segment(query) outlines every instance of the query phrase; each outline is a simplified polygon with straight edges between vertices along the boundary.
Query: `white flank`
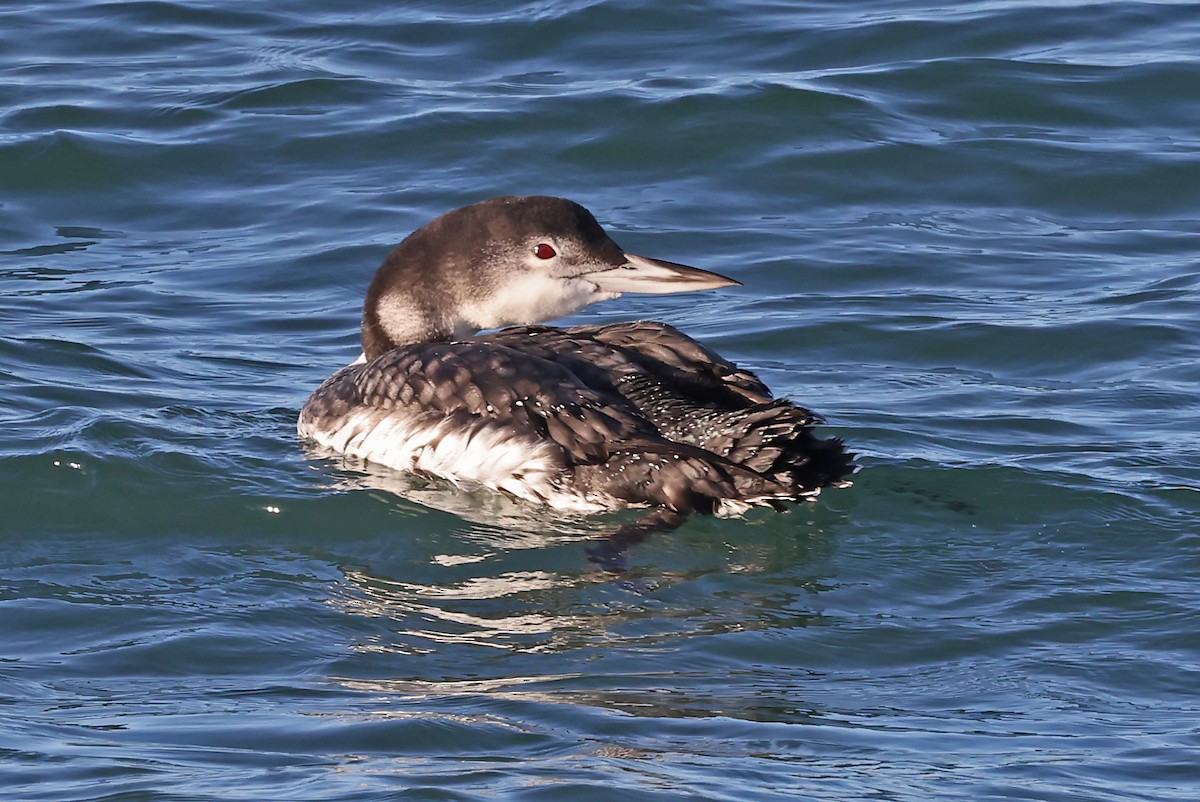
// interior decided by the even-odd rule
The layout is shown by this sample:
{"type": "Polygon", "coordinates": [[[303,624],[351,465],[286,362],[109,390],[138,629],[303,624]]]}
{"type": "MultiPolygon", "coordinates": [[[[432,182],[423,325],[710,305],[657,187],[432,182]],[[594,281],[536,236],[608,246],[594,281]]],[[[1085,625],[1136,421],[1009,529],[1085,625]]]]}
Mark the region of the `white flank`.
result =
{"type": "Polygon", "coordinates": [[[398,470],[440,477],[464,487],[482,486],[565,511],[592,512],[611,508],[612,500],[591,499],[566,491],[554,481],[560,466],[554,446],[517,435],[504,426],[481,420],[469,426],[453,425],[448,420],[420,421],[402,412],[366,409],[352,412],[340,421],[321,420],[299,423],[299,434],[333,451],[363,459],[398,470]]]}

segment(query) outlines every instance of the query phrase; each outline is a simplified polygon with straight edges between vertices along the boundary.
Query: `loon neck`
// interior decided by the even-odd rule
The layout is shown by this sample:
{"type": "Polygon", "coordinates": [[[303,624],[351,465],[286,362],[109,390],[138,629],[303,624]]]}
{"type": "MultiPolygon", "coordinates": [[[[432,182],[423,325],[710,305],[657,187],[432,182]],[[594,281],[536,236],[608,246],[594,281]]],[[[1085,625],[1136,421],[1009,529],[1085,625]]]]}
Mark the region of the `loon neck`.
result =
{"type": "Polygon", "coordinates": [[[439,309],[427,299],[423,301],[421,293],[412,293],[381,283],[369,289],[362,316],[362,347],[367,359],[373,359],[396,348],[413,344],[471,338],[479,331],[480,327],[465,319],[453,303],[439,309]]]}
{"type": "Polygon", "coordinates": [[[466,339],[475,335],[478,329],[462,321],[443,320],[437,323],[427,316],[416,314],[400,320],[392,319],[390,313],[386,321],[377,308],[364,309],[362,324],[362,342],[363,352],[368,360],[373,359],[396,348],[420,343],[466,339]]]}
{"type": "MultiPolygon", "coordinates": [[[[371,360],[401,345],[390,338],[384,330],[378,315],[372,310],[364,312],[362,323],[362,344],[363,352],[367,360],[371,360]]],[[[435,336],[429,340],[443,339],[435,336]]]]}

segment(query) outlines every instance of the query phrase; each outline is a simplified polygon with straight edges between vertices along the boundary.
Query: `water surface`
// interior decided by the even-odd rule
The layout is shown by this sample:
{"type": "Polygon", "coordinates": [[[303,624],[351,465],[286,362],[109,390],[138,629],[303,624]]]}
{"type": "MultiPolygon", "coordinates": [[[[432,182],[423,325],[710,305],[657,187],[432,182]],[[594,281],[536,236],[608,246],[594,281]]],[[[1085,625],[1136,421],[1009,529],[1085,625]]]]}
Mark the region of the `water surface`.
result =
{"type": "Polygon", "coordinates": [[[1200,450],[1195,407],[1200,326],[1200,5],[1193,3],[905,2],[688,4],[485,2],[464,10],[368,3],[343,12],[305,1],[274,8],[223,3],[65,1],[0,8],[0,708],[0,787],[6,800],[756,799],[1193,800],[1200,785],[1200,651],[1196,635],[1200,450]],[[394,495],[382,478],[309,457],[294,436],[295,413],[318,382],[357,354],[358,306],[370,275],[390,246],[437,213],[506,192],[566,195],[590,207],[626,248],[734,275],[746,287],[693,296],[628,298],[579,313],[572,323],[655,317],[677,325],[823,414],[862,456],[856,485],[787,514],[699,520],[637,548],[622,576],[594,570],[583,551],[592,523],[519,517],[481,497],[444,512],[394,495]]]}

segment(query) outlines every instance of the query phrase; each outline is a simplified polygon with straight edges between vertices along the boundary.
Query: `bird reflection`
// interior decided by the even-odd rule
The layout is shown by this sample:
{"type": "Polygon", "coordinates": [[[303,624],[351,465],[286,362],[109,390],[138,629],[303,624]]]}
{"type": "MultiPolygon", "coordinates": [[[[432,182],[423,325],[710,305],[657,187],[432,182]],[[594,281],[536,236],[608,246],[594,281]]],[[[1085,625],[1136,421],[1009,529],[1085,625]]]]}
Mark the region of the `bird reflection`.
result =
{"type": "Polygon", "coordinates": [[[618,574],[627,569],[629,552],[656,532],[674,529],[682,522],[682,517],[665,510],[638,517],[635,511],[591,515],[554,512],[542,506],[484,489],[451,485],[448,481],[395,471],[358,458],[334,453],[317,446],[306,446],[309,458],[324,460],[342,471],[332,483],[332,490],[379,490],[417,505],[453,515],[473,525],[464,538],[483,548],[483,555],[438,555],[434,560],[447,565],[483,560],[488,553],[544,548],[566,542],[584,542],[583,553],[592,567],[618,574]]]}

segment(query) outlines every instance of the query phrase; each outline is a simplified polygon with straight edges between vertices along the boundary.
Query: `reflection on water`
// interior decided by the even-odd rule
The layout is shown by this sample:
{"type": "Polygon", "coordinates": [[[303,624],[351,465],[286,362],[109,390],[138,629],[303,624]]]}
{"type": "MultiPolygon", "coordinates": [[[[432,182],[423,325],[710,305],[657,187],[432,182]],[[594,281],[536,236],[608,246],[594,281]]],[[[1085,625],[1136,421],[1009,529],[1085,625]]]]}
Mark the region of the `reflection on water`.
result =
{"type": "MultiPolygon", "coordinates": [[[[454,539],[441,541],[429,561],[448,567],[508,558],[522,552],[546,552],[560,546],[576,544],[568,568],[589,573],[602,570],[626,576],[630,557],[650,544],[669,544],[689,537],[678,531],[655,531],[628,537],[646,518],[645,508],[589,514],[563,512],[482,488],[467,488],[441,479],[405,473],[305,443],[306,456],[339,469],[323,484],[336,492],[381,491],[382,501],[398,514],[421,516],[434,509],[471,525],[456,530],[454,539]],[[397,498],[418,506],[410,508],[394,503],[397,498]]],[[[698,554],[718,558],[717,564],[691,564],[690,554],[676,564],[681,572],[719,570],[732,573],[769,571],[784,551],[806,550],[823,541],[821,523],[831,515],[825,504],[799,504],[782,513],[758,508],[728,522],[693,514],[680,529],[719,534],[731,550],[722,556],[698,549],[698,554]]],[[[655,572],[654,582],[663,581],[673,573],[671,568],[655,572]]],[[[521,565],[529,565],[529,555],[524,555],[521,565]]]]}
{"type": "Polygon", "coordinates": [[[469,548],[469,552],[434,554],[432,561],[445,565],[456,565],[484,560],[493,555],[515,551],[540,549],[566,542],[586,541],[591,543],[586,552],[591,563],[615,570],[624,568],[629,545],[645,538],[627,544],[610,537],[646,513],[636,510],[588,515],[558,511],[480,487],[465,487],[441,479],[404,473],[306,443],[305,450],[310,458],[322,459],[342,470],[331,489],[346,491],[366,489],[381,491],[422,507],[450,514],[473,524],[461,537],[460,543],[469,548]]]}
{"type": "MultiPolygon", "coordinates": [[[[36,245],[0,251],[0,255],[7,256],[33,257],[57,255],[85,249],[98,243],[99,239],[118,238],[127,236],[122,232],[105,230],[100,228],[81,226],[56,226],[55,233],[60,237],[71,241],[65,242],[36,245]]],[[[57,273],[79,272],[48,268],[36,269],[25,268],[35,274],[43,272],[51,276],[57,273]]],[[[13,272],[6,275],[21,277],[20,273],[13,272]]]]}
{"type": "Polygon", "coordinates": [[[584,576],[572,577],[541,572],[513,572],[490,577],[478,577],[449,586],[425,585],[382,578],[347,568],[345,578],[352,591],[335,601],[343,611],[393,622],[398,626],[395,643],[358,644],[360,649],[373,650],[423,651],[439,644],[459,644],[531,651],[556,651],[579,644],[580,640],[604,632],[615,616],[599,616],[581,609],[551,607],[553,597],[591,580],[584,576]]]}
{"type": "Polygon", "coordinates": [[[484,574],[488,562],[469,566],[477,572],[448,583],[439,565],[420,578],[389,578],[361,568],[342,568],[343,583],[327,602],[341,612],[368,622],[330,678],[346,689],[388,700],[388,704],[434,710],[495,709],[498,702],[519,706],[507,709],[514,720],[550,722],[564,715],[575,724],[592,715],[617,712],[643,719],[717,719],[794,724],[809,723],[818,715],[808,697],[823,673],[808,667],[805,629],[823,629],[830,622],[820,610],[820,594],[828,580],[796,565],[774,576],[713,570],[668,572],[652,581],[614,580],[608,573],[565,570],[503,570],[484,574]],[[690,654],[698,635],[708,645],[703,656],[690,654]],[[530,705],[527,716],[515,712],[530,705]]]}
{"type": "MultiPolygon", "coordinates": [[[[64,243],[59,243],[7,250],[0,250],[0,255],[7,256],[23,256],[27,257],[42,256],[65,253],[84,249],[97,243],[93,240],[84,240],[64,243]]],[[[42,269],[42,271],[32,270],[31,273],[46,272],[51,274],[68,272],[59,270],[42,269]]],[[[16,278],[24,277],[19,273],[9,273],[16,278]]]]}
{"type": "MultiPolygon", "coordinates": [[[[376,622],[380,626],[351,647],[356,651],[452,655],[447,646],[477,647],[519,654],[554,653],[625,646],[655,648],[698,633],[714,635],[806,627],[821,620],[817,597],[829,585],[821,547],[811,552],[815,566],[796,561],[796,549],[779,541],[771,558],[768,544],[751,541],[743,552],[733,544],[721,560],[696,560],[689,565],[671,555],[690,555],[687,542],[664,543],[649,559],[676,562],[674,566],[660,565],[618,576],[586,566],[575,548],[551,548],[551,537],[540,550],[515,554],[513,559],[486,551],[499,545],[505,532],[494,528],[481,540],[483,553],[471,561],[433,559],[424,567],[404,566],[404,577],[387,576],[375,568],[341,565],[342,584],[326,601],[341,612],[376,622]],[[787,568],[771,574],[783,561],[787,568]]],[[[466,551],[483,527],[453,538],[466,551]]],[[[535,544],[537,536],[530,533],[521,548],[535,544]]],[[[710,557],[713,553],[706,545],[697,548],[710,557]]],[[[678,533],[667,538],[687,538],[678,533]]]]}
{"type": "MultiPolygon", "coordinates": [[[[779,671],[736,670],[727,675],[728,685],[698,671],[664,669],[637,673],[605,673],[575,672],[479,679],[422,680],[405,678],[368,680],[344,678],[340,684],[350,690],[378,695],[391,700],[404,699],[406,703],[478,699],[526,704],[563,706],[564,715],[577,719],[586,716],[588,708],[618,712],[642,719],[717,719],[794,725],[833,721],[840,716],[835,712],[822,710],[805,699],[805,690],[825,679],[820,672],[798,670],[788,673],[789,686],[783,685],[779,671]]],[[[553,719],[553,715],[542,712],[536,718],[553,719]]]]}

